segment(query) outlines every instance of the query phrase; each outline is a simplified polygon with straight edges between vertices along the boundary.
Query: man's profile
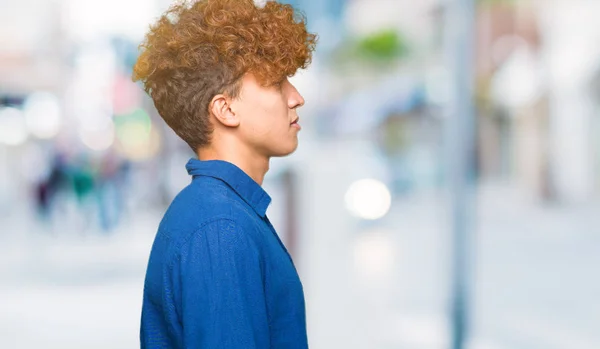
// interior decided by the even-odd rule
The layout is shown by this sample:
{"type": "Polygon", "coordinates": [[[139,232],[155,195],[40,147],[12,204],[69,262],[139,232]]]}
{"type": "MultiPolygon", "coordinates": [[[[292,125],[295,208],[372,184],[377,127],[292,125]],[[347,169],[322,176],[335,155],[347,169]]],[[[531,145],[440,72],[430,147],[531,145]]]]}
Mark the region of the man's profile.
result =
{"type": "Polygon", "coordinates": [[[303,288],[292,260],[266,215],[271,199],[261,186],[271,158],[289,155],[297,148],[299,127],[296,109],[304,104],[304,99],[287,78],[309,65],[317,37],[307,32],[304,18],[297,15],[291,6],[270,1],[260,8],[251,0],[199,0],[175,4],[151,27],[142,44],[133,79],[141,82],[164,120],[192,149],[197,156],[185,165],[193,180],[174,199],[159,225],[150,256],[145,280],[140,337],[142,348],[308,348],[303,288]]]}

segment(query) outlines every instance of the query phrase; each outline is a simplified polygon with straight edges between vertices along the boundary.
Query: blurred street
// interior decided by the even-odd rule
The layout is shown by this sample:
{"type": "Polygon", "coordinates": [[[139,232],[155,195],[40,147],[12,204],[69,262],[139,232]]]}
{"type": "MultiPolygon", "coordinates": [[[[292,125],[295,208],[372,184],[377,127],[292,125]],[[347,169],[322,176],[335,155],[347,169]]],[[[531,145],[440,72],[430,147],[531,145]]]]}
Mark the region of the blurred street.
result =
{"type": "MultiPolygon", "coordinates": [[[[600,279],[596,277],[596,266],[600,264],[600,206],[540,206],[526,203],[515,190],[504,184],[488,183],[480,188],[478,198],[480,213],[477,235],[475,302],[476,335],[471,344],[473,349],[592,349],[600,347],[600,279]]],[[[447,347],[448,325],[446,314],[448,289],[447,256],[448,236],[444,233],[445,209],[437,195],[424,195],[396,202],[383,224],[372,231],[367,226],[361,234],[337,234],[335,240],[326,235],[314,236],[313,248],[297,256],[307,296],[309,337],[314,348],[394,348],[427,349],[447,347]]],[[[159,214],[140,213],[109,236],[48,236],[26,217],[12,217],[10,221],[2,221],[0,308],[0,347],[16,349],[25,348],[108,348],[136,348],[144,270],[159,214]],[[8,231],[22,231],[19,239],[9,238],[8,231]]]]}

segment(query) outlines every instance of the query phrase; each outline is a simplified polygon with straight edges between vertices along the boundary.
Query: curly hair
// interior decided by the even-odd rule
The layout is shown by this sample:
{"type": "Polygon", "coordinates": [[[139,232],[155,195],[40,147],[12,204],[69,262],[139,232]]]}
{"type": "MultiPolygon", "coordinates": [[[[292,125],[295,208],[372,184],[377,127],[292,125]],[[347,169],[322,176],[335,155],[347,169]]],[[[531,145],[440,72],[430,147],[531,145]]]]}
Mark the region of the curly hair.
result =
{"type": "Polygon", "coordinates": [[[252,0],[199,0],[194,2],[184,1],[172,5],[149,30],[140,46],[140,54],[134,68],[132,80],[142,82],[144,89],[151,97],[161,117],[194,151],[210,143],[213,129],[209,120],[209,104],[215,95],[223,93],[233,98],[238,98],[241,86],[241,78],[247,73],[252,73],[263,86],[274,85],[295,74],[298,69],[304,69],[310,64],[317,39],[316,35],[307,32],[305,17],[295,12],[292,6],[270,1],[263,7],[257,7],[252,0]]]}

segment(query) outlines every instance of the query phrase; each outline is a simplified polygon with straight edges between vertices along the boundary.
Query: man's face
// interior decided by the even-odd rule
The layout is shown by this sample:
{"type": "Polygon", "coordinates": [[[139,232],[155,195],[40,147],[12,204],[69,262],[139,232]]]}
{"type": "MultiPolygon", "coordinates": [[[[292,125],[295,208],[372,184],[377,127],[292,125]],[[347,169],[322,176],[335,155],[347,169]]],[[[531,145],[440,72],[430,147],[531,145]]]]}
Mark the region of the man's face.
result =
{"type": "Polygon", "coordinates": [[[298,140],[297,136],[300,129],[299,124],[293,122],[298,120],[296,109],[304,104],[304,99],[286,77],[278,86],[262,87],[250,73],[243,78],[239,97],[233,102],[232,107],[240,118],[239,131],[243,141],[255,151],[268,157],[276,157],[288,155],[295,151],[298,145],[298,140]]]}

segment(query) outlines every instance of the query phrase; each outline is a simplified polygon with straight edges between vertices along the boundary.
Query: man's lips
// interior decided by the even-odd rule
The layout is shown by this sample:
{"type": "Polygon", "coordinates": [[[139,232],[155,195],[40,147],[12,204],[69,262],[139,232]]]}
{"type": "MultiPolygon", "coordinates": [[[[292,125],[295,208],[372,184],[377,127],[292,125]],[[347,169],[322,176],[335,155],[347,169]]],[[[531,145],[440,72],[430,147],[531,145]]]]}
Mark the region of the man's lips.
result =
{"type": "Polygon", "coordinates": [[[298,123],[299,121],[299,117],[297,117],[290,125],[290,127],[296,128],[296,129],[300,130],[301,128],[300,124],[298,123]]]}

